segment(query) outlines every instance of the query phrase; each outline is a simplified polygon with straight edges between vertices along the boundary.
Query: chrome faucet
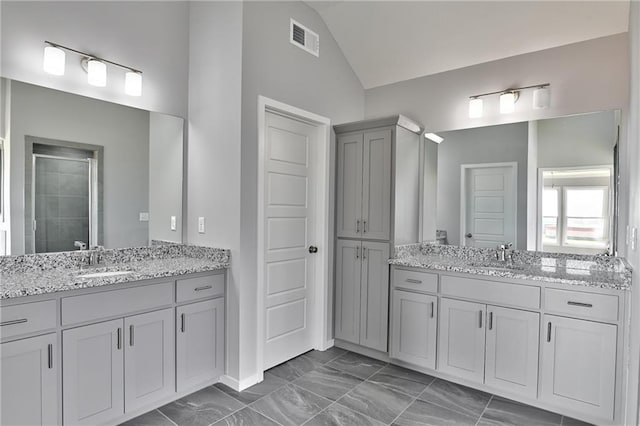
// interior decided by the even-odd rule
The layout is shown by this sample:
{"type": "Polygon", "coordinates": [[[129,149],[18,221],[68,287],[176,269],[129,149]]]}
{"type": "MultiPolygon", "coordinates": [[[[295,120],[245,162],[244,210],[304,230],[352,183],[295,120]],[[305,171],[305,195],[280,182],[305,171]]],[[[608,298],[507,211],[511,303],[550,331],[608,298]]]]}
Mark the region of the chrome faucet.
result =
{"type": "Polygon", "coordinates": [[[91,250],[87,259],[87,265],[89,266],[93,266],[101,264],[103,259],[102,259],[104,251],[104,247],[102,246],[95,246],[91,248],[91,250]]]}
{"type": "Polygon", "coordinates": [[[496,251],[496,259],[499,261],[503,262],[512,260],[513,256],[513,249],[512,251],[513,244],[511,243],[503,243],[505,244],[498,245],[496,251]]]}
{"type": "Polygon", "coordinates": [[[78,248],[81,251],[83,251],[87,249],[87,245],[85,242],[77,240],[78,241],[74,241],[74,246],[78,248]]]}

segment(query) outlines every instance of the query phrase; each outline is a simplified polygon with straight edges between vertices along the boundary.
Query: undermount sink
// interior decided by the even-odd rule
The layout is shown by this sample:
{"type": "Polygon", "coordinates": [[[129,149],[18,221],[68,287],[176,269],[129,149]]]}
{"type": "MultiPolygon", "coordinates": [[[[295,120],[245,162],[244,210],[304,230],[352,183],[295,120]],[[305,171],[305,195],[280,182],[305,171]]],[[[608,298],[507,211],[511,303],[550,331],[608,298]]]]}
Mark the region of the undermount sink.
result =
{"type": "Polygon", "coordinates": [[[512,263],[503,263],[487,262],[485,263],[481,262],[472,262],[470,265],[473,267],[477,267],[489,269],[493,270],[514,271],[524,270],[525,266],[520,264],[512,263]]]}
{"type": "Polygon", "coordinates": [[[109,271],[105,272],[100,272],[84,274],[77,276],[80,278],[101,278],[117,276],[130,274],[133,272],[129,271],[109,271]]]}

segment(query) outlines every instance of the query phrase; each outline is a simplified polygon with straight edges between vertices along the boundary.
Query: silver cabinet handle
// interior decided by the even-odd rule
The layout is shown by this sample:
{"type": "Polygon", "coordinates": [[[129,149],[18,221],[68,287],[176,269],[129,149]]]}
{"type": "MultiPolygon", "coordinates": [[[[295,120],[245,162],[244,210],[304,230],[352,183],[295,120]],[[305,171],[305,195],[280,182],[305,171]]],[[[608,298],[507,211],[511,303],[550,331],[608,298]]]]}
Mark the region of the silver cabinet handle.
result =
{"type": "Polygon", "coordinates": [[[431,310],[430,317],[433,318],[434,318],[435,306],[434,302],[432,301],[430,305],[431,305],[431,310]]]}
{"type": "Polygon", "coordinates": [[[367,251],[368,249],[363,247],[362,252],[362,259],[365,260],[367,259],[367,251]]]}
{"type": "Polygon", "coordinates": [[[122,346],[122,341],[121,337],[122,333],[122,330],[119,326],[117,329],[117,349],[120,350],[122,346]]]}
{"type": "Polygon", "coordinates": [[[570,305],[574,306],[592,308],[593,306],[593,305],[589,303],[577,302],[572,301],[568,301],[567,304],[570,305]]]}
{"type": "Polygon", "coordinates": [[[547,329],[547,342],[551,342],[551,338],[552,324],[551,322],[548,322],[547,329]]]}
{"type": "Polygon", "coordinates": [[[360,220],[358,220],[360,219],[356,220],[356,233],[359,233],[360,231],[360,220]]]}
{"type": "Polygon", "coordinates": [[[134,326],[132,323],[129,328],[129,338],[130,336],[129,342],[130,346],[134,346],[134,326]]]}
{"type": "Polygon", "coordinates": [[[212,288],[212,285],[208,285],[206,286],[198,287],[194,288],[194,291],[200,291],[210,289],[212,288]]]}
{"type": "Polygon", "coordinates": [[[360,246],[356,247],[356,259],[359,259],[360,257],[360,247],[358,247],[360,246]]]}
{"type": "Polygon", "coordinates": [[[479,328],[482,328],[483,326],[483,312],[481,309],[479,312],[479,328]]]}
{"type": "Polygon", "coordinates": [[[489,315],[489,330],[492,330],[493,328],[493,312],[490,312],[489,315]]]}
{"type": "Polygon", "coordinates": [[[0,326],[6,326],[24,323],[26,323],[28,320],[25,318],[21,319],[5,321],[0,323],[0,326]]]}
{"type": "Polygon", "coordinates": [[[422,282],[421,280],[411,279],[409,278],[405,280],[405,282],[417,284],[421,284],[422,282]]]}
{"type": "Polygon", "coordinates": [[[367,221],[365,220],[363,220],[363,233],[366,233],[367,231],[367,221]]]}
{"type": "Polygon", "coordinates": [[[53,368],[53,344],[48,344],[48,368],[51,369],[53,368]]]}
{"type": "Polygon", "coordinates": [[[183,312],[181,315],[181,332],[184,333],[185,331],[185,315],[183,312]]]}

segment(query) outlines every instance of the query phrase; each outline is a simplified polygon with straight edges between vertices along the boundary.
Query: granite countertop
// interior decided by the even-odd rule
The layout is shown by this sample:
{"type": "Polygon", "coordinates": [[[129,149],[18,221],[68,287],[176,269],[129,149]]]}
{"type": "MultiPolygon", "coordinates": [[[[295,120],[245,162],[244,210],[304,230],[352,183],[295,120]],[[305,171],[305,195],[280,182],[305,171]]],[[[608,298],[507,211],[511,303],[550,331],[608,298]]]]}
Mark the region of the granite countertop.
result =
{"type": "MultiPolygon", "coordinates": [[[[0,275],[0,300],[65,291],[106,286],[116,284],[124,284],[136,281],[176,276],[193,273],[214,271],[229,268],[229,253],[225,250],[202,248],[196,253],[191,245],[189,252],[173,249],[169,252],[165,249],[154,249],[142,248],[143,253],[137,252],[133,255],[122,256],[121,252],[111,256],[104,264],[93,266],[71,265],[66,264],[60,268],[37,267],[5,268],[0,275]],[[98,277],[81,277],[82,275],[117,271],[129,271],[127,274],[98,277]]],[[[76,252],[68,252],[77,257],[76,252]]],[[[65,254],[55,254],[54,258],[65,254]]]]}
{"type": "Polygon", "coordinates": [[[449,249],[440,251],[428,248],[408,246],[400,246],[396,251],[395,256],[388,261],[391,265],[412,267],[432,270],[464,273],[497,277],[528,280],[620,290],[629,290],[631,285],[631,269],[625,261],[619,258],[602,259],[595,256],[556,256],[537,253],[516,252],[514,261],[501,262],[488,258],[485,253],[478,251],[474,253],[467,251],[458,251],[449,249]]]}

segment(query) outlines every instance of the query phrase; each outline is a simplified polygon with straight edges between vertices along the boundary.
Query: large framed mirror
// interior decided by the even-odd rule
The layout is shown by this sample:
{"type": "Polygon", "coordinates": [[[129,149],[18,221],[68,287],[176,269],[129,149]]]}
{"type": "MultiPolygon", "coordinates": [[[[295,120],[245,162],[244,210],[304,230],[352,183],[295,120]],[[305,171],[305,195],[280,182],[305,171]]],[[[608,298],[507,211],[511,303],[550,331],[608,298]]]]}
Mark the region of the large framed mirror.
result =
{"type": "Polygon", "coordinates": [[[0,255],[13,255],[67,251],[100,246],[115,248],[143,246],[155,241],[182,242],[183,186],[183,134],[184,122],[182,118],[130,107],[12,80],[0,79],[0,99],[4,112],[0,120],[1,211],[0,218],[0,255]]]}
{"type": "Polygon", "coordinates": [[[508,242],[518,249],[562,253],[591,254],[615,254],[617,234],[617,148],[619,133],[620,111],[614,110],[508,124],[441,132],[436,133],[444,139],[438,144],[427,140],[425,164],[425,175],[435,176],[435,229],[425,229],[425,240],[435,239],[441,244],[492,248],[508,242]]]}

